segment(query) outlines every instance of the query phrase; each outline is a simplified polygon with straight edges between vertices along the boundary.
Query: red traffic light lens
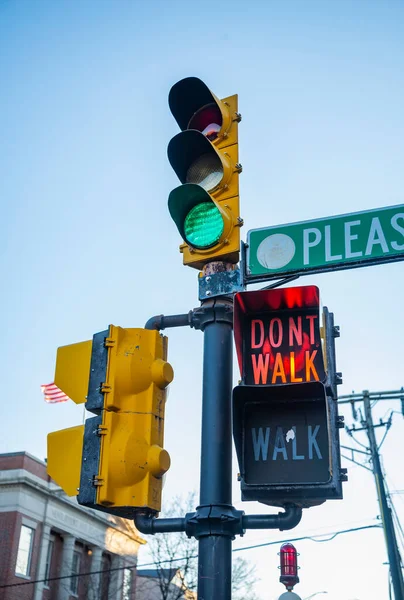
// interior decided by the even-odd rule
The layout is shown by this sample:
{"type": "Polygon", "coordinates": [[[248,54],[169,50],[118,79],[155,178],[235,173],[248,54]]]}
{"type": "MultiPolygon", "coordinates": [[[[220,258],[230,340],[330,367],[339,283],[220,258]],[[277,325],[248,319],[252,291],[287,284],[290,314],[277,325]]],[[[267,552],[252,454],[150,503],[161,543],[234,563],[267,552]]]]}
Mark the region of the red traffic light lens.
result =
{"type": "Polygon", "coordinates": [[[219,108],[214,102],[201,108],[193,115],[188,124],[188,129],[193,129],[202,132],[211,142],[217,138],[222,126],[222,116],[219,108]]]}

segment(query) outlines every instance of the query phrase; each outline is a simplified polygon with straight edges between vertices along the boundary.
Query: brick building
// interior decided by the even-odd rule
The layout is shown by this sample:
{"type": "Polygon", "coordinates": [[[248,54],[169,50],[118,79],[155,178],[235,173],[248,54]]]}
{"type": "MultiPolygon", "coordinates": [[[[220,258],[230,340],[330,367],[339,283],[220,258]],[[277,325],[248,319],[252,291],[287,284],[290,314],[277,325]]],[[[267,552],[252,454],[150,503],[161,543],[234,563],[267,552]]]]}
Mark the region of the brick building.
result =
{"type": "Polygon", "coordinates": [[[139,535],[132,522],[78,505],[75,499],[70,498],[47,476],[45,463],[25,452],[0,454],[0,600],[134,600],[136,583],[135,573],[139,546],[146,542],[139,535]]]}

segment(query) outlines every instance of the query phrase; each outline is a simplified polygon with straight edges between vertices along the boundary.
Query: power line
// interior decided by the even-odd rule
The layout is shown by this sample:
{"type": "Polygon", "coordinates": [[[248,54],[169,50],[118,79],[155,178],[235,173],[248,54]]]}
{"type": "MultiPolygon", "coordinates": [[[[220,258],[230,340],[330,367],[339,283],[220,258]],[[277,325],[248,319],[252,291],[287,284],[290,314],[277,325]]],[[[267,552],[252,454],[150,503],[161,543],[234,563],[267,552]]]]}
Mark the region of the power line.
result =
{"type": "MultiPolygon", "coordinates": [[[[128,569],[141,568],[175,562],[198,558],[198,553],[187,557],[165,559],[157,562],[155,561],[147,563],[134,565],[127,565],[123,567],[118,567],[95,571],[49,578],[22,582],[4,585],[0,585],[0,589],[30,585],[38,583],[47,583],[53,581],[58,581],[64,579],[70,579],[78,577],[82,577],[106,573],[128,569]]],[[[308,540],[316,542],[324,542],[334,540],[338,535],[374,528],[381,528],[381,525],[366,525],[368,526],[357,527],[330,533],[318,534],[315,536],[305,536],[294,538],[275,541],[238,548],[232,550],[233,553],[257,548],[290,542],[308,540]],[[315,539],[315,537],[323,537],[326,535],[332,536],[326,539],[315,539]]]]}
{"type": "Polygon", "coordinates": [[[315,542],[325,542],[330,541],[334,539],[339,535],[346,533],[354,532],[367,529],[376,528],[380,529],[383,526],[379,525],[369,525],[361,527],[352,528],[335,532],[328,534],[319,534],[316,536],[305,536],[282,540],[275,541],[234,549],[233,552],[253,549],[272,545],[281,544],[285,542],[293,542],[298,541],[309,540],[315,542]],[[315,539],[315,537],[323,537],[327,535],[331,537],[324,539],[315,539]]]}

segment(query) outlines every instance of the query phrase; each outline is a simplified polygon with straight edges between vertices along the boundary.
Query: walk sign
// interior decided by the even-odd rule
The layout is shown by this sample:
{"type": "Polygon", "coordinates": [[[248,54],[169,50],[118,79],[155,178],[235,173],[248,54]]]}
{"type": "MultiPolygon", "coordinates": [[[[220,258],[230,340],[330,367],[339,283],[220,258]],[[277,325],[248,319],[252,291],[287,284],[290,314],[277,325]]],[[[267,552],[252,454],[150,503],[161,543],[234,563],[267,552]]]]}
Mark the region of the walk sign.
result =
{"type": "Polygon", "coordinates": [[[276,394],[266,387],[260,387],[252,390],[245,386],[239,386],[235,392],[235,406],[243,405],[243,431],[244,435],[241,455],[246,485],[278,485],[325,484],[330,481],[329,437],[327,419],[327,407],[324,388],[322,383],[311,383],[304,387],[289,385],[277,389],[276,394]]]}
{"type": "Polygon", "coordinates": [[[272,279],[290,275],[301,275],[359,267],[400,260],[404,260],[404,204],[395,206],[295,223],[250,230],[247,235],[246,277],[247,281],[272,279]]]}

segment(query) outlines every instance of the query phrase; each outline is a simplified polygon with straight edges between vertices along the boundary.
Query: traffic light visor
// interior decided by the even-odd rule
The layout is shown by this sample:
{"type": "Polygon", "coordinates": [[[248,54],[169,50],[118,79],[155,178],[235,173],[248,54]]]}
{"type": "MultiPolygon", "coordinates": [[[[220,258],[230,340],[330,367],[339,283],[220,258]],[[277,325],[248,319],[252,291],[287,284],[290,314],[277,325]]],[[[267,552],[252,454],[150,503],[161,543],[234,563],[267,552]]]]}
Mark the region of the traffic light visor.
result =
{"type": "Polygon", "coordinates": [[[58,348],[57,355],[54,382],[59,389],[60,389],[77,404],[85,403],[87,398],[92,348],[92,340],[72,344],[58,348]]]}
{"type": "Polygon", "coordinates": [[[60,485],[67,495],[72,496],[77,495],[77,490],[79,486],[82,457],[84,430],[84,425],[80,425],[48,434],[47,441],[47,472],[58,485],[60,485]]]}
{"type": "Polygon", "coordinates": [[[205,119],[209,115],[205,109],[216,109],[214,118],[217,120],[220,114],[220,121],[215,124],[220,125],[219,131],[222,125],[222,114],[216,98],[205,84],[199,78],[193,77],[189,77],[181,80],[172,87],[169,94],[169,107],[181,130],[191,129],[196,129],[203,132],[207,124],[205,119]],[[203,126],[203,129],[199,128],[203,126]]]}
{"type": "Polygon", "coordinates": [[[182,238],[193,247],[202,249],[211,247],[218,242],[224,231],[224,221],[221,213],[206,191],[199,185],[189,183],[178,187],[171,192],[168,201],[168,206],[170,214],[176,224],[182,238]]]}

